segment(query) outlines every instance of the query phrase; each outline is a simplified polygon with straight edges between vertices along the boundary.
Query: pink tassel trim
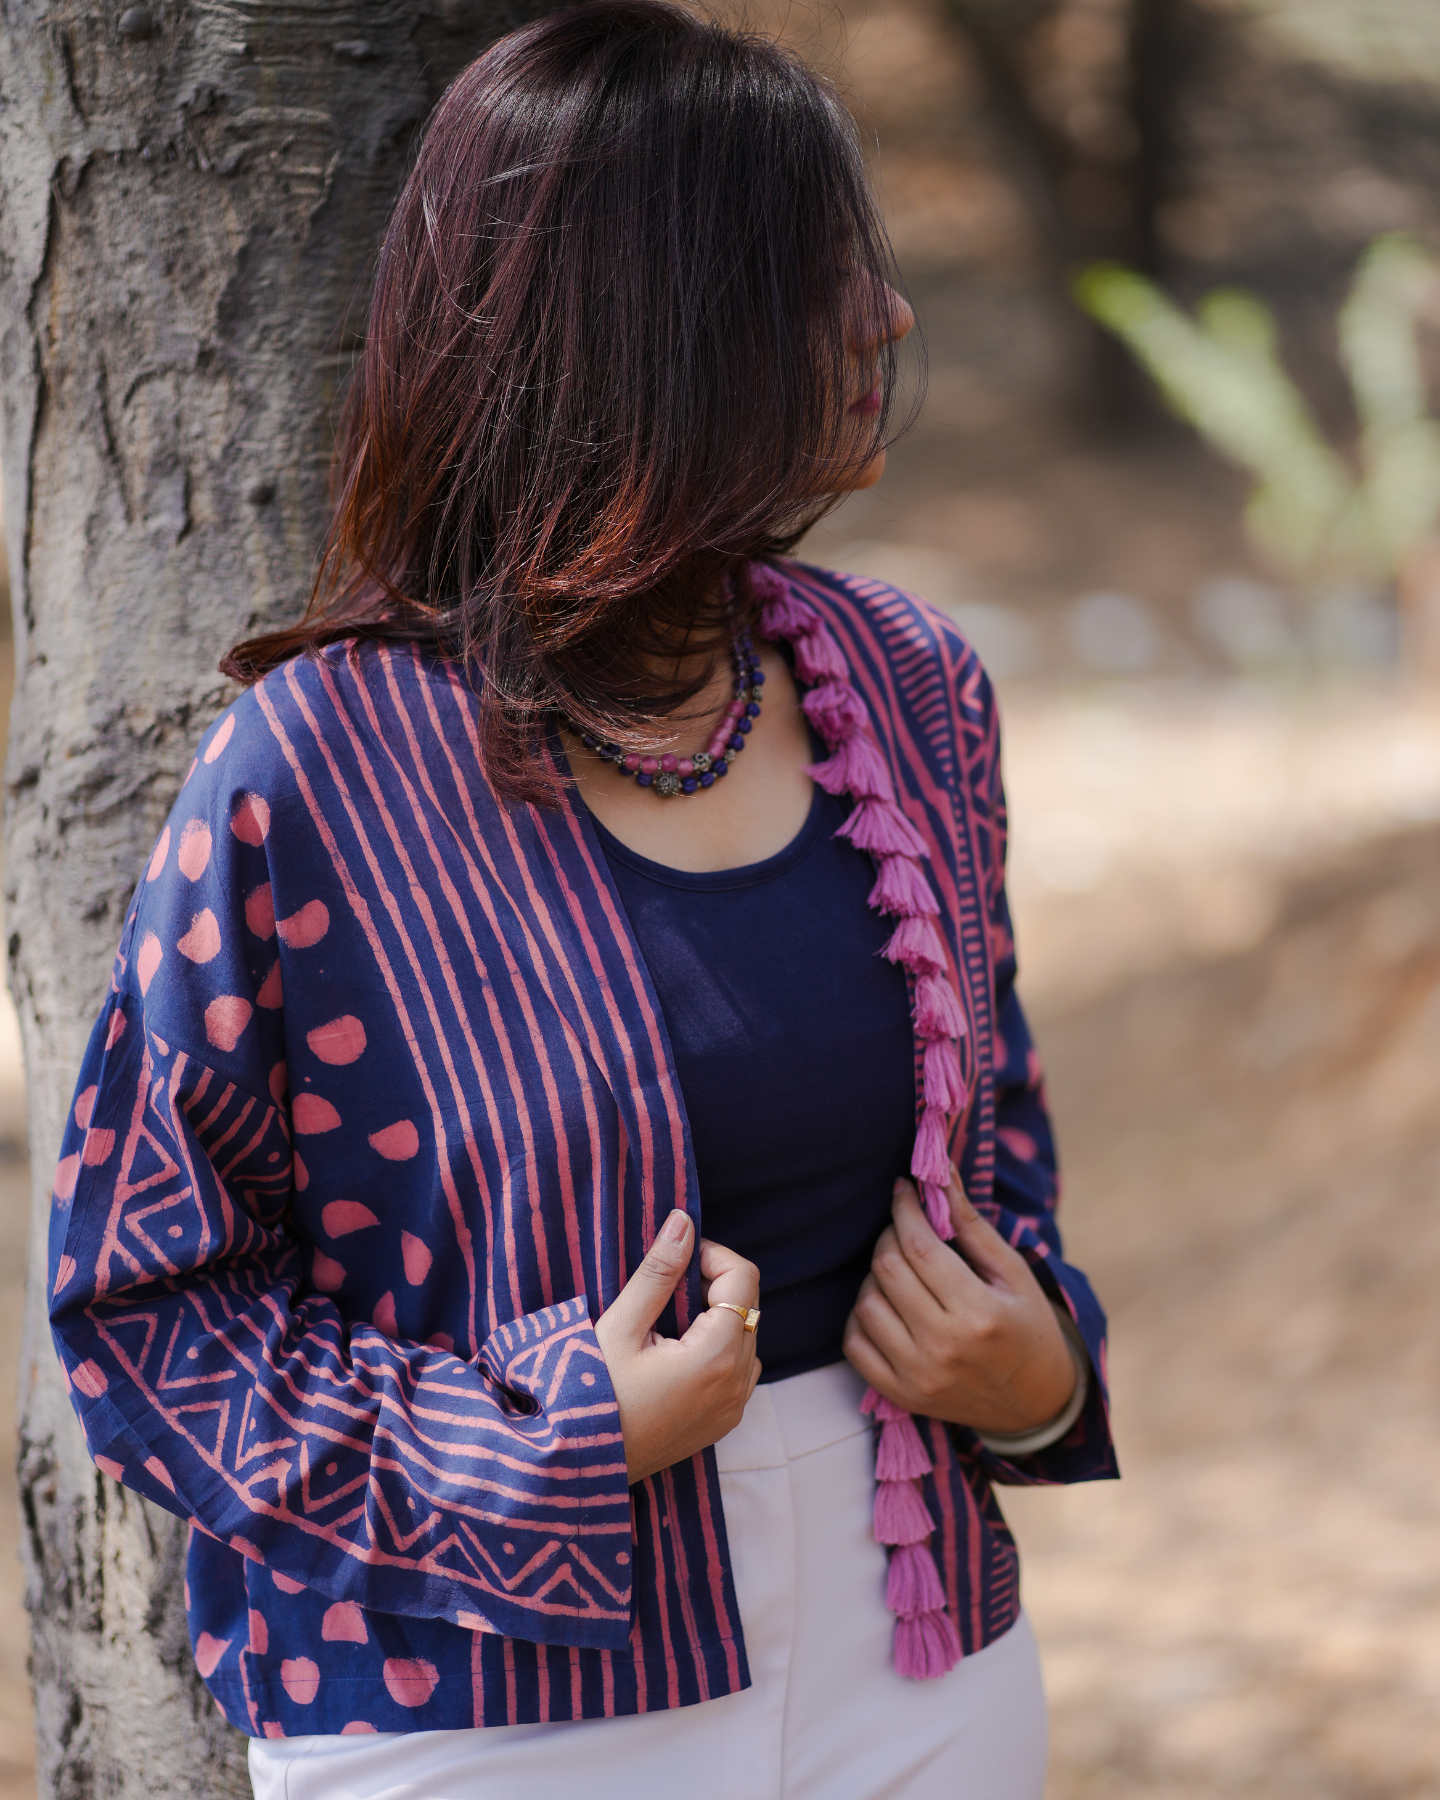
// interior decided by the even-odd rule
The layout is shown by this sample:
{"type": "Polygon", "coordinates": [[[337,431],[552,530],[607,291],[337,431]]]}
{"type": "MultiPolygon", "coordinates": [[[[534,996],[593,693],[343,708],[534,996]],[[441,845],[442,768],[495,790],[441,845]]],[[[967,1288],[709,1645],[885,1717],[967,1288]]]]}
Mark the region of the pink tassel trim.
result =
{"type": "Polygon", "coordinates": [[[918,862],[909,856],[892,855],[878,858],[879,874],[869,897],[869,905],[875,910],[903,918],[939,916],[939,908],[929,884],[918,862]]]}
{"type": "Polygon", "coordinates": [[[876,1452],[876,1478],[882,1483],[917,1479],[933,1470],[932,1460],[924,1445],[914,1420],[908,1413],[883,1423],[876,1452]]]}
{"type": "Polygon", "coordinates": [[[927,1219],[937,1236],[944,1241],[951,1241],[956,1235],[954,1223],[950,1213],[948,1190],[935,1182],[921,1181],[920,1186],[922,1201],[927,1219]]]}
{"type": "Polygon", "coordinates": [[[921,1040],[940,1038],[957,1039],[966,1035],[966,1024],[954,991],[940,974],[924,974],[917,979],[914,1017],[916,1034],[921,1040]]]}
{"type": "Polygon", "coordinates": [[[957,1631],[947,1611],[924,1612],[915,1618],[897,1620],[894,1655],[897,1672],[912,1679],[935,1679],[945,1674],[961,1660],[962,1652],[957,1631]]]}
{"type": "Polygon", "coordinates": [[[893,799],[893,782],[879,751],[864,732],[857,732],[840,743],[825,762],[810,766],[807,772],[828,792],[835,794],[848,793],[857,798],[893,799]]]}
{"type": "Polygon", "coordinates": [[[935,1038],[926,1041],[923,1062],[923,1088],[926,1105],[937,1107],[948,1113],[959,1113],[963,1111],[968,1097],[963,1080],[956,1044],[950,1038],[935,1038]]]}
{"type": "Polygon", "coordinates": [[[849,668],[830,631],[823,623],[818,623],[811,631],[793,640],[796,670],[802,681],[812,684],[825,680],[848,681],[849,668]]]}
{"type": "Polygon", "coordinates": [[[926,1543],[934,1529],[934,1522],[921,1494],[917,1481],[876,1481],[873,1514],[873,1535],[876,1542],[890,1546],[926,1543]]]}
{"type": "Polygon", "coordinates": [[[928,1548],[912,1543],[895,1547],[890,1556],[887,1574],[886,1598],[888,1608],[901,1619],[912,1619],[924,1613],[944,1610],[945,1598],[933,1557],[928,1548]]]}
{"type": "MultiPolygon", "coordinates": [[[[807,718],[831,752],[808,772],[828,793],[849,795],[856,803],[837,834],[877,860],[877,877],[869,899],[871,907],[899,921],[882,953],[913,976],[915,1040],[923,1046],[923,1108],[911,1161],[930,1223],[942,1237],[953,1237],[948,1202],[950,1120],[967,1102],[955,1039],[965,1035],[966,1023],[954,991],[944,977],[948,955],[934,922],[941,912],[918,860],[930,854],[924,839],[896,804],[891,771],[869,733],[867,709],[851,684],[844,654],[816,608],[793,592],[776,570],[752,564],[752,588],[763,603],[761,632],[792,642],[797,673],[808,689],[801,702],[807,718]]],[[[918,1483],[934,1466],[913,1416],[869,1388],[860,1408],[879,1422],[873,1523],[876,1541],[890,1546],[886,1604],[897,1617],[893,1657],[897,1671],[907,1678],[932,1679],[947,1672],[961,1657],[961,1644],[929,1546],[935,1525],[918,1483]]]]}
{"type": "Polygon", "coordinates": [[[928,917],[903,918],[881,951],[882,956],[916,974],[940,974],[946,967],[945,950],[934,925],[928,917]]]}
{"type": "Polygon", "coordinates": [[[910,1165],[911,1174],[922,1183],[932,1183],[942,1188],[948,1185],[951,1164],[948,1146],[948,1116],[941,1109],[927,1105],[922,1112],[910,1165]]]}
{"type": "Polygon", "coordinates": [[[868,720],[863,703],[848,683],[831,680],[811,688],[804,696],[801,703],[806,716],[819,734],[832,747],[861,730],[868,720]]]}
{"type": "Polygon", "coordinates": [[[924,841],[893,801],[865,798],[860,800],[835,834],[848,839],[856,848],[877,856],[900,854],[915,857],[929,854],[924,841]]]}
{"type": "Polygon", "coordinates": [[[910,1417],[907,1411],[885,1397],[872,1387],[868,1386],[860,1404],[862,1414],[872,1415],[881,1424],[910,1417]]]}

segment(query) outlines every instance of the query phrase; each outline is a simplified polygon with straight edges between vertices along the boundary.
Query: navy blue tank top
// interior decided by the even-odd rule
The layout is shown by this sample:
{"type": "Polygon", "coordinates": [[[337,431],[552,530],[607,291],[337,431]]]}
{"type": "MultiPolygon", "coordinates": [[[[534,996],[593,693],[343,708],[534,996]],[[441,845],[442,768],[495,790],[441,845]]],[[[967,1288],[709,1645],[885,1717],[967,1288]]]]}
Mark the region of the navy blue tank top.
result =
{"type": "Polygon", "coordinates": [[[890,1210],[894,1180],[907,1172],[916,1127],[912,1029],[904,973],[877,955],[893,924],[867,907],[875,872],[869,858],[834,836],[848,804],[816,787],[806,824],[786,849],[760,863],[718,872],[680,872],[640,856],[594,822],[665,1017],[696,1156],[704,1235],[755,1262],[760,1271],[762,1317],[757,1344],[767,1382],[839,1360],[845,1323],[890,1210]]]}

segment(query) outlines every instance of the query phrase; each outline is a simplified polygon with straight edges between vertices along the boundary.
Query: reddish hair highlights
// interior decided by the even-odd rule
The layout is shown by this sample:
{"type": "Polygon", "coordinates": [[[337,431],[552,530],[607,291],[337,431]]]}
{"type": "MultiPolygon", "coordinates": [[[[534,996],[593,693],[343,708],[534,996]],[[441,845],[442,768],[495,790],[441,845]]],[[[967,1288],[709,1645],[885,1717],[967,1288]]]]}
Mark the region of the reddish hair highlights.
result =
{"type": "MultiPolygon", "coordinates": [[[[858,308],[883,307],[891,260],[851,121],[831,90],[782,47],[655,0],[593,0],[508,34],[461,74],[436,109],[383,241],[363,349],[344,404],[337,453],[337,506],[302,623],[236,646],[221,668],[246,683],[298,652],[351,637],[406,641],[463,662],[480,697],[481,752],[494,789],[509,801],[554,801],[554,780],[533,752],[546,710],[557,707],[606,738],[639,743],[704,683],[675,676],[679,654],[719,648],[721,599],[745,561],[790,548],[856,463],[853,338],[858,308]]],[[[860,426],[885,443],[895,352],[878,352],[887,406],[860,426]]]]}

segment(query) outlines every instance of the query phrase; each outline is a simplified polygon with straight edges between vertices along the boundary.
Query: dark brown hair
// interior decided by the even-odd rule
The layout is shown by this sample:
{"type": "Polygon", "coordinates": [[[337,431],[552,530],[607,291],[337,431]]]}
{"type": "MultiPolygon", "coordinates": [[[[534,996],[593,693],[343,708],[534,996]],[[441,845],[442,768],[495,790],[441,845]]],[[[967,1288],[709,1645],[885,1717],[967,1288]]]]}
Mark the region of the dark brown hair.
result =
{"type": "MultiPolygon", "coordinates": [[[[435,110],[382,244],[365,339],[339,422],[336,508],[303,621],[235,647],[221,668],[247,684],[296,653],[348,638],[410,641],[464,663],[480,696],[481,748],[491,785],[508,801],[553,801],[555,783],[533,751],[545,710],[556,706],[602,736],[637,744],[704,683],[674,674],[681,651],[719,651],[726,586],[747,559],[787,550],[829,503],[824,497],[856,463],[853,339],[857,308],[883,307],[891,262],[852,123],[831,89],[778,44],[654,0],[593,0],[506,35],[460,75],[435,110]]],[[[886,404],[860,427],[884,444],[896,363],[889,345],[877,353],[886,404]]]]}

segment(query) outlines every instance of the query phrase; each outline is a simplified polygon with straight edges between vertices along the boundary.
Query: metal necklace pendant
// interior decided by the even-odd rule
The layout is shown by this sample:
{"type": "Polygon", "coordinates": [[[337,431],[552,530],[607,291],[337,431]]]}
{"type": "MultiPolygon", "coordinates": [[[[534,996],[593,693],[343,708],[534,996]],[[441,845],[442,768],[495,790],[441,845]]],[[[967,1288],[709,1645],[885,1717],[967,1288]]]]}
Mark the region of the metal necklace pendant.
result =
{"type": "Polygon", "coordinates": [[[735,693],[705,749],[686,757],[671,753],[644,755],[601,740],[567,720],[584,745],[642,787],[649,787],[659,798],[687,797],[712,787],[718,778],[725,776],[735,757],[742,751],[760,711],[765,676],[748,630],[742,627],[736,630],[731,643],[735,693]]]}

